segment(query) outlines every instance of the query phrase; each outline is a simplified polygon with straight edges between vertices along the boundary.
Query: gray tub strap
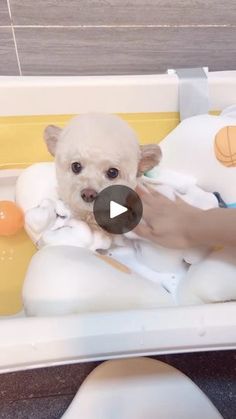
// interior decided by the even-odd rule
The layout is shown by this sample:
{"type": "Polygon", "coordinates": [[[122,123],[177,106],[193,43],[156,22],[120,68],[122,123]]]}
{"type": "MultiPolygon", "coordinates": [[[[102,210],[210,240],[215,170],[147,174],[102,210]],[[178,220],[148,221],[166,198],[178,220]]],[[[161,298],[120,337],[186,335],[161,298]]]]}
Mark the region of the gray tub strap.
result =
{"type": "Polygon", "coordinates": [[[185,68],[181,69],[168,70],[169,75],[174,72],[178,76],[179,80],[179,108],[180,116],[181,120],[192,116],[201,114],[208,113],[209,109],[209,91],[208,84],[207,69],[201,68],[190,68],[186,69],[185,68]]]}

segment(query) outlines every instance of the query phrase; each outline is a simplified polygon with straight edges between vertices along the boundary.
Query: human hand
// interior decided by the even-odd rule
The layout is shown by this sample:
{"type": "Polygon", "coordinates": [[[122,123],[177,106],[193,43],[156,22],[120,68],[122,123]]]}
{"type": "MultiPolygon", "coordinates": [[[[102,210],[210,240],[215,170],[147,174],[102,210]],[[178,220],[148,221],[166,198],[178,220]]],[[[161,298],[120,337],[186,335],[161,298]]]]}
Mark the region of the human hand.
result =
{"type": "Polygon", "coordinates": [[[182,249],[195,246],[195,240],[192,234],[192,226],[198,222],[199,216],[203,211],[188,204],[178,197],[173,201],[167,198],[152,188],[147,187],[146,192],[144,188],[138,187],[136,190],[142,200],[143,206],[143,221],[138,225],[134,231],[137,234],[142,237],[165,247],[182,249]]]}

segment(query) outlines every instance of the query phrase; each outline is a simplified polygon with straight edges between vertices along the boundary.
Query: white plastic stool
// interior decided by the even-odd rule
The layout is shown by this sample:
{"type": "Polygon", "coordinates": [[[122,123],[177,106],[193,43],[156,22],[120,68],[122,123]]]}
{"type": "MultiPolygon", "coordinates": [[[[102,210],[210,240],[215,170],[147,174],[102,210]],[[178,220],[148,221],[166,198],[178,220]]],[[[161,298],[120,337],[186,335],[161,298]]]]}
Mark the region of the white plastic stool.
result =
{"type": "Polygon", "coordinates": [[[220,414],[211,402],[197,386],[186,376],[176,369],[162,362],[146,358],[131,359],[110,361],[104,363],[99,366],[89,375],[80,388],[77,394],[68,409],[63,416],[63,419],[191,419],[223,419],[220,414]]]}

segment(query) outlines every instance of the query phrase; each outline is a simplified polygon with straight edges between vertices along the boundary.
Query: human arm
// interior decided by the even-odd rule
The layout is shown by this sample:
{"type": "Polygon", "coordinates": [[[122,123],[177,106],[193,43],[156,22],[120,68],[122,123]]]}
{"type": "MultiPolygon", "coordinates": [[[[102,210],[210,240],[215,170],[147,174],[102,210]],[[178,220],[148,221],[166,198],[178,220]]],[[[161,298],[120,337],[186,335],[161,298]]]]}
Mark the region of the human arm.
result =
{"type": "Polygon", "coordinates": [[[236,210],[232,209],[216,208],[208,210],[202,210],[188,204],[179,198],[174,201],[172,201],[155,191],[149,191],[145,192],[142,188],[138,188],[137,191],[143,202],[143,219],[144,223],[140,223],[135,232],[142,237],[146,238],[165,247],[185,249],[185,248],[202,246],[236,246],[236,210]]]}

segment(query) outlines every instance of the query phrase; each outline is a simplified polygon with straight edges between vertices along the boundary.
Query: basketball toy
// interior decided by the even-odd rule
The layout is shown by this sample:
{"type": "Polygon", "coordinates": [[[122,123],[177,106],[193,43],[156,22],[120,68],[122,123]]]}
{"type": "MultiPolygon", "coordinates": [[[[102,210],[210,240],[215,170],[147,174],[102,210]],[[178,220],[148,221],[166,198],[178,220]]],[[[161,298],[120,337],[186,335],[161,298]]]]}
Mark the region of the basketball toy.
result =
{"type": "Polygon", "coordinates": [[[214,150],[215,148],[215,155],[218,161],[226,167],[236,167],[236,126],[227,126],[225,127],[224,127],[216,134],[215,139],[214,150]]]}

